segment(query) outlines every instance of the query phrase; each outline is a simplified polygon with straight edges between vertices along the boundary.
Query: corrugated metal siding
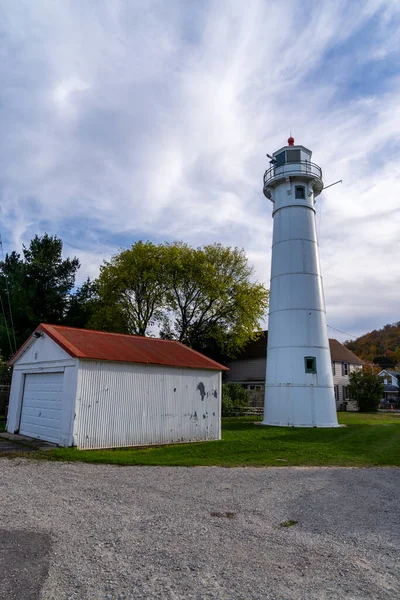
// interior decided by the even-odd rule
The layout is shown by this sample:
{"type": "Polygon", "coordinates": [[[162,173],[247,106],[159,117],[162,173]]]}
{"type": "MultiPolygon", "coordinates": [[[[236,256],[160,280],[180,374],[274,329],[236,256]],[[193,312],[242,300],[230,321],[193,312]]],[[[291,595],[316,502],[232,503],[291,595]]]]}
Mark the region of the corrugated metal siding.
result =
{"type": "Polygon", "coordinates": [[[226,374],[226,382],[234,382],[257,381],[264,382],[266,375],[266,358],[254,358],[250,359],[238,359],[228,363],[229,370],[226,374]]]}
{"type": "Polygon", "coordinates": [[[220,440],[220,389],[221,374],[213,371],[114,363],[80,360],[74,436],[74,444],[81,449],[148,445],[190,441],[220,440]]]}

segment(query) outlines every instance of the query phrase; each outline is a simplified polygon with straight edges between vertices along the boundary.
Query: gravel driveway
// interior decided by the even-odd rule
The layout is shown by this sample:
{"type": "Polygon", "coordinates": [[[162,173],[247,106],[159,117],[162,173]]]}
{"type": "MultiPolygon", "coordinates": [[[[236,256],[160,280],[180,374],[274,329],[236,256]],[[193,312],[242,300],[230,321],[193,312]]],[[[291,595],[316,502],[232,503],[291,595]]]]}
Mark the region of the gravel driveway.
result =
{"type": "Polygon", "coordinates": [[[168,600],[333,599],[400,598],[400,540],[399,511],[400,469],[279,468],[259,469],[125,467],[101,465],[35,462],[24,459],[0,459],[1,542],[0,547],[0,599],[87,600],[157,599],[168,600]],[[288,528],[279,524],[289,521],[298,521],[288,528]],[[25,584],[30,573],[32,583],[28,590],[25,584]]]}

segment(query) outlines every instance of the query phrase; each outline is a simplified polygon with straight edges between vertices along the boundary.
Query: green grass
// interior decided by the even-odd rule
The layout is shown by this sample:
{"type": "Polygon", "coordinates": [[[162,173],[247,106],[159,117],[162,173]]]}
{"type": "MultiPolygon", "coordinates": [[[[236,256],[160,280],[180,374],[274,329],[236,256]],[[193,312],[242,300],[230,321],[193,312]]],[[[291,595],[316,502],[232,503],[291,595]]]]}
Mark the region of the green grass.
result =
{"type": "Polygon", "coordinates": [[[400,466],[400,414],[381,413],[377,414],[339,413],[339,421],[347,427],[331,429],[304,429],[255,426],[253,418],[223,418],[223,435],[221,441],[142,448],[133,448],[109,450],[79,450],[72,448],[60,448],[43,453],[43,458],[52,460],[79,461],[94,463],[108,463],[122,465],[207,466],[351,466],[362,466],[385,465],[400,466]]]}

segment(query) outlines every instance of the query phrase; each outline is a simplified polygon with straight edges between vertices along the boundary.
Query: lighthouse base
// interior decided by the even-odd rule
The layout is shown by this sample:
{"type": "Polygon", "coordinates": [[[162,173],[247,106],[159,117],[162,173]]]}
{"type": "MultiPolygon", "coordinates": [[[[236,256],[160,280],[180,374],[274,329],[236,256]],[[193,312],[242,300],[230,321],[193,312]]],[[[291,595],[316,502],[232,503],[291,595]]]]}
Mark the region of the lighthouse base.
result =
{"type": "Polygon", "coordinates": [[[261,424],[267,426],[328,428],[339,427],[337,419],[336,406],[334,396],[334,392],[332,387],[284,385],[272,386],[267,385],[264,412],[264,418],[261,424]]]}

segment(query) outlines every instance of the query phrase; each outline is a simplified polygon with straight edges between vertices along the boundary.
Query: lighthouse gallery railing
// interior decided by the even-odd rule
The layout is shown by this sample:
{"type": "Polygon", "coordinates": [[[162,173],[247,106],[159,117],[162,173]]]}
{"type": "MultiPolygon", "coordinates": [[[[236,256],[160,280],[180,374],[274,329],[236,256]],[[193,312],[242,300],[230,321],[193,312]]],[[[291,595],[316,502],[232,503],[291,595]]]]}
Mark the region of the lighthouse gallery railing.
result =
{"type": "Polygon", "coordinates": [[[314,177],[322,180],[322,169],[317,165],[309,161],[299,161],[295,162],[286,162],[279,166],[273,165],[264,173],[264,187],[272,180],[277,177],[285,176],[289,176],[292,174],[298,174],[300,173],[314,177]]]}

